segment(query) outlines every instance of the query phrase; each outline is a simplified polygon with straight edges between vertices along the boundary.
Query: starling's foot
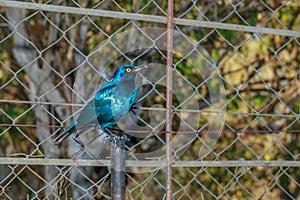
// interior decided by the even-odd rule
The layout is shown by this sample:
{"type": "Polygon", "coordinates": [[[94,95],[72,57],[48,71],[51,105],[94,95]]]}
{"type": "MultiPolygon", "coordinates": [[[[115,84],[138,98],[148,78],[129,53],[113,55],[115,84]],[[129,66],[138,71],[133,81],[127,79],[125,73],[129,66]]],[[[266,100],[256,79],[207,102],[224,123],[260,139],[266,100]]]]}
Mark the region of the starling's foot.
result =
{"type": "Polygon", "coordinates": [[[107,134],[107,135],[104,139],[105,144],[107,142],[111,142],[112,143],[114,147],[116,147],[118,143],[119,137],[113,134],[107,134]]]}
{"type": "Polygon", "coordinates": [[[106,128],[107,129],[104,129],[105,134],[106,132],[106,138],[105,136],[104,142],[111,142],[115,148],[117,147],[122,149],[125,150],[125,143],[129,141],[129,139],[126,135],[118,136],[114,134],[111,130],[106,128]]]}
{"type": "Polygon", "coordinates": [[[104,139],[105,144],[107,142],[111,142],[112,144],[115,148],[117,147],[123,149],[124,149],[125,145],[126,142],[129,141],[128,137],[126,135],[120,136],[122,137],[118,136],[117,136],[113,134],[114,135],[107,135],[104,139]]]}
{"type": "Polygon", "coordinates": [[[123,136],[118,137],[117,143],[115,147],[117,146],[117,147],[122,149],[125,150],[126,150],[126,143],[130,141],[130,139],[125,135],[121,135],[123,136]]]}

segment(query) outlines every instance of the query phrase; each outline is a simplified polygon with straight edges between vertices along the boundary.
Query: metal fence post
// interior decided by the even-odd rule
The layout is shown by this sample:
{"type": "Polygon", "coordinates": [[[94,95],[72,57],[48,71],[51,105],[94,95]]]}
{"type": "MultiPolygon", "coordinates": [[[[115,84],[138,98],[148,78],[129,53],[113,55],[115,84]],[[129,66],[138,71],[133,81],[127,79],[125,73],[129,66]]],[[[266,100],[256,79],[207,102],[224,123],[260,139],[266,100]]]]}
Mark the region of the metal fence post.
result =
{"type": "Polygon", "coordinates": [[[125,152],[126,151],[121,148],[125,146],[125,141],[120,140],[119,144],[115,146],[111,144],[111,194],[112,200],[125,200],[126,196],[125,185],[125,152]]]}
{"type": "Polygon", "coordinates": [[[167,88],[166,93],[166,158],[167,162],[166,175],[166,200],[171,200],[172,198],[172,117],[173,113],[172,108],[173,101],[172,96],[172,77],[173,79],[172,72],[172,66],[173,58],[172,60],[173,53],[172,55],[173,45],[173,19],[174,21],[173,14],[173,0],[168,0],[168,10],[167,31],[167,56],[166,77],[167,88]]]}

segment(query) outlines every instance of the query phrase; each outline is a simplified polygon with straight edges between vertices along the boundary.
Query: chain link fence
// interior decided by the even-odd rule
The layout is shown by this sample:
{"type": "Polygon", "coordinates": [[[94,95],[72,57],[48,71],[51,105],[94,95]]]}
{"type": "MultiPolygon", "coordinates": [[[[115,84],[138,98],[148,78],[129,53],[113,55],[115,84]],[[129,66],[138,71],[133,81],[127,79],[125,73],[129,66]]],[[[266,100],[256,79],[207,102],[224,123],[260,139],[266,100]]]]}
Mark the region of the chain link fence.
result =
{"type": "Polygon", "coordinates": [[[300,99],[300,65],[299,42],[300,5],[298,1],[213,1],[152,1],[50,0],[14,1],[0,0],[0,103],[0,199],[111,199],[111,152],[110,143],[105,143],[101,130],[92,130],[80,136],[81,146],[71,138],[58,145],[53,144],[53,137],[70,124],[99,87],[110,79],[114,71],[123,64],[147,65],[148,69],[139,74],[137,109],[117,125],[129,135],[126,154],[126,199],[300,199],[300,125],[299,121],[300,99]]]}

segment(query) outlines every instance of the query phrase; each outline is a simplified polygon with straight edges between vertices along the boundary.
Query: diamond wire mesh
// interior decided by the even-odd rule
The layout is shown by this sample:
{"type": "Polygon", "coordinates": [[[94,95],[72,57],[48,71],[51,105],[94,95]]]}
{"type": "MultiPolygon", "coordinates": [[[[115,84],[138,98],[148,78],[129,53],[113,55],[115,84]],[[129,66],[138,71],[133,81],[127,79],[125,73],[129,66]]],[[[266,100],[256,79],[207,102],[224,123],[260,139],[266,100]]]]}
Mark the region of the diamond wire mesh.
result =
{"type": "MultiPolygon", "coordinates": [[[[196,99],[200,109],[191,110],[201,117],[198,124],[190,124],[182,134],[190,135],[183,148],[174,149],[172,180],[173,198],[178,199],[299,199],[300,184],[299,163],[299,71],[299,36],[276,34],[281,29],[289,31],[299,30],[299,4],[295,1],[280,2],[276,1],[187,1],[186,3],[174,2],[175,34],[192,38],[194,47],[183,55],[173,54],[173,75],[175,82],[184,86],[178,89],[179,93],[187,94],[182,102],[175,98],[172,106],[175,111],[173,129],[178,131],[177,123],[189,123],[184,114],[186,104],[193,104],[196,99]],[[210,146],[205,139],[208,130],[211,117],[216,117],[215,112],[223,113],[226,107],[226,114],[222,133],[215,146],[210,146]],[[207,86],[213,78],[211,74],[217,75],[223,82],[226,98],[217,112],[213,107],[213,100],[207,86]],[[203,65],[218,66],[205,76],[201,70],[193,69],[188,61],[190,55],[202,48],[206,50],[208,59],[203,65]],[[194,21],[216,22],[232,24],[232,28],[212,27],[187,26],[181,23],[185,18],[194,21]],[[246,25],[249,32],[236,31],[233,24],[246,25]],[[200,146],[205,146],[210,150],[203,158],[199,151],[200,146]],[[274,29],[252,33],[255,26],[274,29]]],[[[150,26],[164,26],[163,17],[155,21],[131,20],[127,13],[145,14],[155,16],[167,16],[167,6],[165,1],[140,1],[128,2],[106,1],[31,1],[35,4],[66,6],[79,9],[88,13],[93,11],[84,9],[115,11],[125,13],[119,19],[89,14],[85,15],[73,13],[64,14],[64,11],[50,12],[46,10],[1,7],[0,23],[1,79],[1,134],[0,197],[6,199],[68,199],[110,199],[110,180],[109,145],[104,143],[95,130],[81,138],[85,145],[81,147],[71,139],[59,146],[53,145],[51,135],[58,132],[69,123],[91,96],[95,90],[86,91],[86,88],[93,88],[98,79],[108,80],[111,74],[107,73],[123,63],[133,62],[137,64],[150,63],[166,64],[166,51],[158,47],[157,43],[161,36],[152,39],[141,27],[150,26]],[[141,49],[124,52],[113,40],[115,35],[129,29],[137,29],[147,36],[152,44],[151,48],[141,49]],[[97,53],[104,41],[112,46],[114,51],[97,53]],[[101,58],[113,55],[116,59],[110,64],[101,58]],[[63,160],[57,158],[69,158],[75,155],[78,161],[63,160]],[[98,158],[103,158],[98,162],[89,162],[98,158]],[[109,66],[104,69],[98,66],[109,66]]],[[[151,82],[150,77],[145,76],[147,83],[141,90],[145,95],[141,111],[138,116],[138,123],[145,125],[151,131],[139,132],[145,138],[134,138],[129,148],[134,152],[148,152],[162,148],[165,144],[164,119],[154,117],[164,115],[165,109],[151,105],[164,105],[166,101],[164,82],[166,75],[151,82]],[[150,110],[156,110],[156,115],[149,119],[150,110]],[[154,120],[155,124],[148,120],[154,120]]],[[[166,181],[162,155],[149,162],[130,154],[132,171],[127,172],[126,194],[129,199],[166,199],[166,181]],[[142,168],[144,173],[136,173],[142,168]]],[[[123,42],[130,47],[135,39],[131,38],[123,42]]]]}

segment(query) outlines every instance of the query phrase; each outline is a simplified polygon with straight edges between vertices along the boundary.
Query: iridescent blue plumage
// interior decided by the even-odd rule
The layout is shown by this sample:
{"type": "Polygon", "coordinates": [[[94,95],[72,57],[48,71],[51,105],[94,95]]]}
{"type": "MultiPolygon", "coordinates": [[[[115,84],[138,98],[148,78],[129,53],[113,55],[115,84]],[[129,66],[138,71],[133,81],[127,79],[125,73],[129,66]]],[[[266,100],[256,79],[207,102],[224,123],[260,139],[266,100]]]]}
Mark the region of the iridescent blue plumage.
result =
{"type": "Polygon", "coordinates": [[[145,67],[137,67],[131,64],[127,64],[118,68],[114,75],[113,79],[102,87],[95,95],[93,99],[87,104],[81,112],[77,120],[68,127],[54,139],[54,143],[59,143],[67,137],[73,133],[77,132],[77,136],[83,131],[92,127],[97,127],[99,124],[101,128],[105,130],[110,127],[114,125],[128,113],[134,102],[136,98],[137,92],[136,84],[137,72],[145,67]]]}

